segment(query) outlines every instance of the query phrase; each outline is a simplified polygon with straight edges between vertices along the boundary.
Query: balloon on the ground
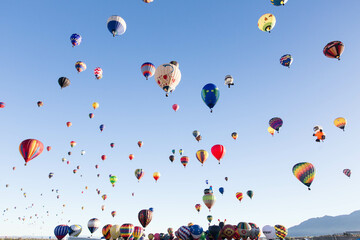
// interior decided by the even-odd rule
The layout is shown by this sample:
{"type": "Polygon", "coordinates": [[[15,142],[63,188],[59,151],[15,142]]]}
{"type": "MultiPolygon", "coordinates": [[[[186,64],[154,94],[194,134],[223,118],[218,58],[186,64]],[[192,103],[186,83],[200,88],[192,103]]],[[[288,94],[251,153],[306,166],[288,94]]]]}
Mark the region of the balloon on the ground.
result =
{"type": "Polygon", "coordinates": [[[69,226],[67,225],[60,225],[56,226],[54,230],[54,234],[58,240],[61,240],[68,234],[69,230],[69,226]]]}
{"type": "Polygon", "coordinates": [[[82,230],[82,226],[80,225],[71,225],[69,228],[69,236],[74,237],[78,237],[80,234],[82,230]]]}
{"type": "Polygon", "coordinates": [[[265,225],[262,229],[262,231],[265,236],[268,240],[271,240],[276,239],[275,227],[274,229],[274,227],[269,225],[265,225]]]}
{"type": "Polygon", "coordinates": [[[125,240],[129,239],[132,234],[134,230],[134,225],[129,223],[128,223],[121,225],[120,230],[120,236],[125,240]]]}
{"type": "Polygon", "coordinates": [[[274,226],[275,230],[275,233],[277,237],[281,240],[282,240],[286,237],[288,232],[286,228],[287,227],[285,227],[282,225],[276,225],[274,226]]]}

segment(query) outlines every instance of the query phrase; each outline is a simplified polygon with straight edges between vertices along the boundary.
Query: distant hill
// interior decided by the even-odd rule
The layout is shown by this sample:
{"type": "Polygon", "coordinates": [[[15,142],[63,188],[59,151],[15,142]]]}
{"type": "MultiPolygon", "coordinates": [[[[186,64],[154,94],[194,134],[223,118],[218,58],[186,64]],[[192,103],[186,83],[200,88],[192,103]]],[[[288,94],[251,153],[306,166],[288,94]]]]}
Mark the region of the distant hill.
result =
{"type": "Polygon", "coordinates": [[[298,225],[288,228],[288,237],[305,236],[315,236],[333,234],[338,233],[342,233],[346,231],[360,231],[360,210],[355,211],[348,215],[331,216],[327,216],[309,219],[303,222],[298,225]]]}

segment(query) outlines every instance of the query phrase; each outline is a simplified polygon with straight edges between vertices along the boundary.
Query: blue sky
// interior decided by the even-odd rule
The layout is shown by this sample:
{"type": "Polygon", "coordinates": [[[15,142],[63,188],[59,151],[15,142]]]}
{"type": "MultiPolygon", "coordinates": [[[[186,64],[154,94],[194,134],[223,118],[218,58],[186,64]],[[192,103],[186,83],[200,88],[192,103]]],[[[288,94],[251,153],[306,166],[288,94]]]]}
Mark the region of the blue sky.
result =
{"type": "MultiPolygon", "coordinates": [[[[217,200],[211,212],[215,223],[222,218],[233,224],[243,221],[253,222],[261,226],[280,224],[289,227],[315,216],[346,214],[359,209],[357,202],[360,196],[355,190],[360,182],[357,172],[359,153],[356,140],[360,129],[359,101],[358,34],[355,18],[360,2],[353,0],[340,3],[334,0],[322,0],[309,3],[291,0],[283,7],[274,7],[268,0],[246,1],[156,0],[148,5],[139,0],[77,1],[68,2],[27,1],[3,1],[0,23],[2,29],[0,67],[2,71],[0,94],[0,101],[6,102],[6,108],[0,109],[2,142],[0,180],[1,210],[10,209],[1,218],[0,235],[53,235],[54,226],[64,223],[83,225],[83,236],[89,235],[86,225],[90,218],[100,218],[102,225],[130,223],[138,226],[137,214],[141,209],[154,208],[154,216],[145,233],[165,232],[168,227],[176,229],[191,222],[207,227],[206,217],[209,213],[202,201],[203,190],[212,184],[217,200]],[[140,65],[148,60],[157,66],[172,60],[179,61],[182,78],[176,90],[167,98],[151,77],[147,82],[140,72],[140,65]],[[18,150],[19,143],[26,138],[34,138],[53,148],[50,152],[45,151],[25,167],[18,150]],[[303,161],[314,163],[317,173],[310,192],[292,174],[292,165],[303,161]],[[201,148],[209,151],[215,143],[225,145],[227,152],[221,164],[211,155],[202,168],[194,153],[201,148]],[[214,83],[220,88],[220,98],[212,114],[201,99],[201,88],[208,83],[214,83]],[[118,14],[127,22],[127,30],[124,35],[113,38],[106,28],[107,17],[118,14]],[[340,40],[346,45],[341,61],[327,58],[322,54],[323,47],[332,40],[340,40]],[[270,34],[262,32],[257,28],[258,17],[266,13],[274,13],[278,22],[270,34]],[[269,119],[277,116],[284,120],[283,128],[272,138],[267,131],[269,119]],[[191,161],[184,170],[178,152],[174,164],[167,159],[172,150],[182,148],[191,161]],[[328,137],[324,143],[315,143],[311,132],[314,125],[322,125],[328,137]],[[286,53],[293,54],[294,62],[289,70],[279,64],[279,58],[286,53]],[[341,115],[349,121],[344,133],[333,125],[333,120],[341,115]],[[69,38],[74,32],[83,36],[82,44],[72,49],[69,38]],[[246,195],[240,204],[235,197],[236,192],[245,192],[250,189],[255,192],[252,201],[246,195]],[[70,86],[61,90],[56,79],[64,75],[72,81],[70,86]],[[236,85],[229,89],[222,83],[226,74],[232,74],[236,85]],[[79,59],[87,64],[87,71],[76,73],[74,65],[79,59]],[[136,168],[144,168],[145,175],[139,184],[133,174],[136,168]],[[103,79],[94,80],[93,69],[99,66],[104,70],[103,79]],[[108,174],[116,175],[119,179],[114,189],[109,182],[108,174]],[[204,140],[197,143],[192,134],[193,130],[199,130],[204,140]],[[352,169],[353,174],[350,180],[341,173],[344,168],[352,169]],[[105,203],[96,192],[96,187],[109,196],[105,203]],[[162,174],[157,184],[153,181],[152,174],[157,170],[162,174]],[[179,112],[174,112],[171,107],[175,103],[180,105],[179,112]],[[198,203],[202,204],[201,213],[197,213],[194,206],[198,203]],[[90,105],[99,101],[100,107],[94,111],[90,105]],[[240,137],[235,141],[230,137],[235,130],[240,137]],[[59,189],[60,199],[56,199],[56,195],[50,189],[59,189]],[[219,186],[226,188],[223,197],[218,191],[219,186]],[[72,139],[78,143],[72,150],[69,143],[72,139]],[[136,146],[139,139],[145,143],[141,149],[136,146]],[[72,171],[79,164],[81,168],[75,176],[72,171]],[[60,160],[64,157],[71,161],[68,166],[60,160]],[[40,109],[35,103],[40,100],[45,103],[40,109]],[[105,124],[105,130],[100,134],[99,124],[105,124]],[[99,157],[104,153],[109,157],[103,162],[99,157]],[[114,209],[119,214],[113,219],[110,214],[114,209]],[[92,120],[87,117],[90,111],[96,115],[92,120]],[[130,152],[136,156],[131,162],[128,158],[130,152]],[[55,173],[50,181],[47,176],[50,171],[55,173]],[[28,219],[37,212],[39,219],[28,219]],[[67,128],[66,121],[71,121],[74,126],[67,128]],[[111,141],[117,145],[113,150],[109,146],[111,141]],[[27,194],[27,198],[22,197],[21,187],[27,194]],[[17,217],[25,217],[26,221],[20,222],[17,217]],[[81,150],[87,151],[84,156],[79,155],[81,150]],[[105,212],[100,209],[102,204],[106,205],[105,212]],[[35,207],[26,210],[33,202],[35,207]]],[[[101,236],[99,229],[95,236],[101,236]]]]}

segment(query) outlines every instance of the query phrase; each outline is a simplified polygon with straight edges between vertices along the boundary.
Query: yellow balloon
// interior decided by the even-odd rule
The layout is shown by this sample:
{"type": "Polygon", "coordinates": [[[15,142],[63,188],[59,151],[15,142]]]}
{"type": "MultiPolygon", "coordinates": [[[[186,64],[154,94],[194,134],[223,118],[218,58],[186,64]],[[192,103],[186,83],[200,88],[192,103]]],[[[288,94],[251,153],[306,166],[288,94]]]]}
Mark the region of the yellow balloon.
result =
{"type": "Polygon", "coordinates": [[[92,106],[95,110],[96,109],[99,107],[99,103],[95,102],[92,104],[92,106]]]}
{"type": "Polygon", "coordinates": [[[334,125],[339,128],[343,130],[344,131],[345,126],[347,122],[345,118],[341,117],[337,118],[334,120],[334,125]]]}
{"type": "Polygon", "coordinates": [[[274,27],[276,23],[276,19],[274,15],[269,13],[267,14],[262,15],[258,21],[258,28],[262,31],[266,32],[270,32],[274,27]]]}
{"type": "Polygon", "coordinates": [[[120,237],[120,225],[113,225],[110,229],[110,234],[112,239],[116,239],[120,237]]]}
{"type": "Polygon", "coordinates": [[[271,127],[268,127],[268,132],[272,135],[274,135],[275,130],[271,127]]]}

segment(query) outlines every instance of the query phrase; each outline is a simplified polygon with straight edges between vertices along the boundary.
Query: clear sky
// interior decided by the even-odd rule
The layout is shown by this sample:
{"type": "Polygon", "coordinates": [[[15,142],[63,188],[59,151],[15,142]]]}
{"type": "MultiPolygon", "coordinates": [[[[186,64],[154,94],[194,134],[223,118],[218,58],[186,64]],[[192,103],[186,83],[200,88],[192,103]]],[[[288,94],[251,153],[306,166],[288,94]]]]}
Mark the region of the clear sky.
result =
{"type": "MultiPolygon", "coordinates": [[[[290,227],[312,217],[345,214],[359,209],[360,194],[356,191],[360,182],[358,136],[360,131],[359,96],[359,27],[356,20],[360,6],[359,0],[322,0],[312,1],[290,0],[284,7],[275,7],[267,0],[209,0],[155,0],[150,5],[138,0],[77,1],[19,0],[7,0],[2,2],[0,18],[1,76],[0,99],[7,106],[0,110],[1,127],[0,210],[10,209],[0,216],[0,235],[34,235],[53,236],[53,228],[59,224],[79,224],[83,226],[82,236],[88,236],[87,221],[95,217],[101,220],[102,225],[130,223],[140,225],[136,216],[141,209],[154,208],[153,219],[145,233],[165,232],[169,226],[176,229],[191,222],[202,225],[206,229],[209,212],[202,200],[203,190],[212,184],[217,200],[211,211],[215,224],[219,218],[233,224],[243,221],[256,223],[260,226],[280,224],[290,227]],[[152,77],[147,82],[140,72],[140,64],[149,61],[158,66],[173,60],[179,61],[182,78],[177,88],[167,99],[152,77]],[[34,138],[53,148],[50,152],[45,151],[25,167],[18,149],[19,144],[26,138],[34,138]],[[311,192],[292,175],[292,165],[304,161],[314,163],[316,175],[311,192]],[[202,87],[208,83],[215,83],[220,89],[220,98],[212,114],[203,102],[200,95],[202,87]],[[127,30],[124,35],[113,38],[106,28],[106,20],[112,15],[119,15],[127,22],[127,30]],[[327,58],[322,53],[324,45],[333,40],[340,40],[346,45],[341,61],[327,58]],[[270,33],[261,32],[257,27],[258,18],[265,13],[273,13],[278,21],[270,33]],[[267,132],[268,122],[273,117],[281,117],[285,122],[279,133],[273,137],[267,132]],[[220,166],[209,150],[214,144],[225,145],[227,152],[220,166]],[[327,137],[324,143],[316,143],[311,133],[314,125],[322,125],[327,137]],[[290,69],[279,65],[279,58],[286,53],[293,54],[294,61],[290,69]],[[194,153],[200,149],[206,150],[211,154],[202,168],[194,153]],[[338,116],[346,117],[348,122],[345,133],[334,126],[333,121],[338,116]],[[74,32],[83,36],[82,44],[72,49],[69,38],[74,32]],[[235,196],[236,191],[246,193],[250,189],[255,192],[252,201],[246,195],[240,204],[235,196]],[[71,80],[71,85],[61,90],[56,80],[64,75],[71,80]],[[191,159],[186,169],[180,164],[179,148],[191,159]],[[78,74],[73,64],[80,60],[87,64],[87,70],[78,74]],[[234,77],[235,85],[229,89],[224,84],[224,78],[228,73],[234,77]],[[103,79],[95,81],[93,73],[95,66],[104,70],[103,79]],[[145,175],[139,184],[134,174],[136,168],[144,169],[145,175]],[[192,130],[199,130],[203,138],[199,143],[192,136],[192,130]],[[116,175],[119,179],[114,188],[110,184],[108,174],[116,175]],[[172,149],[176,149],[176,159],[172,164],[168,159],[172,149]],[[349,180],[342,172],[344,168],[350,168],[353,174],[349,180]],[[152,176],[156,170],[162,175],[156,184],[152,176]],[[180,104],[179,112],[174,112],[171,107],[175,103],[180,104]],[[240,135],[236,141],[230,137],[235,130],[240,135]],[[94,111],[90,105],[99,101],[100,107],[94,111]],[[200,213],[195,212],[196,203],[203,205],[200,213]],[[36,104],[40,99],[45,105],[39,109],[36,104]],[[71,162],[68,166],[60,160],[64,157],[71,162]],[[105,124],[105,130],[100,134],[99,124],[105,124]],[[59,189],[60,199],[56,199],[56,193],[51,189],[59,189]],[[76,147],[70,149],[71,140],[77,141],[76,147]],[[223,186],[225,190],[223,197],[217,190],[223,186]],[[109,213],[117,210],[117,216],[113,219],[109,213]],[[79,165],[81,169],[75,174],[71,171],[79,165]],[[104,153],[108,157],[104,162],[99,158],[104,153]],[[136,144],[140,139],[144,144],[141,149],[136,144]],[[74,126],[67,128],[66,121],[71,121],[74,126]],[[96,115],[92,120],[88,116],[90,111],[96,115]],[[109,145],[112,141],[117,145],[112,150],[109,145]],[[107,201],[101,199],[101,194],[107,194],[107,201]],[[135,159],[130,161],[127,156],[132,153],[135,159]],[[48,173],[53,172],[55,177],[48,179],[48,173]],[[96,192],[97,187],[102,191],[100,196],[96,192]],[[103,203],[107,209],[101,211],[103,203]],[[82,149],[86,154],[80,155],[82,149]]],[[[101,228],[94,236],[101,236],[101,228]]]]}

